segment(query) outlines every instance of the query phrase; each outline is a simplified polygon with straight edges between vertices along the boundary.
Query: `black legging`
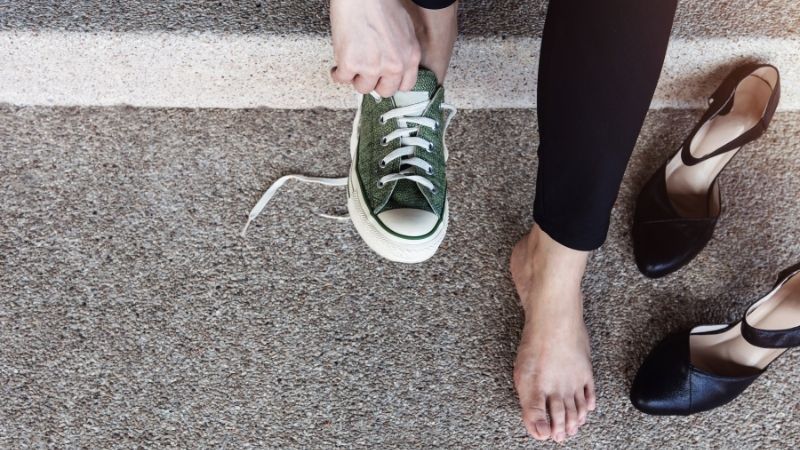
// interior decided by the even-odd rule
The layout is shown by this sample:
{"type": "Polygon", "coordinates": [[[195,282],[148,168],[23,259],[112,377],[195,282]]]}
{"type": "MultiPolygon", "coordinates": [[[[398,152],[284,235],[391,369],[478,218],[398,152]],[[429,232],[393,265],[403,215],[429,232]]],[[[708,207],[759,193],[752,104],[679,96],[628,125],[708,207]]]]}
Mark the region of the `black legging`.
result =
{"type": "Polygon", "coordinates": [[[554,0],[549,3],[542,42],[539,70],[537,109],[540,138],[538,153],[539,160],[534,207],[534,221],[552,238],[565,246],[579,250],[593,250],[604,242],[608,229],[611,210],[616,199],[623,174],[637,139],[659,77],[667,47],[677,0],[554,0]]]}
{"type": "MultiPolygon", "coordinates": [[[[600,246],[606,238],[612,208],[617,196],[622,177],[635,144],[659,77],[667,47],[677,0],[552,0],[549,4],[542,42],[539,70],[537,110],[540,136],[539,159],[533,220],[551,237],[565,246],[580,250],[591,250],[600,246]]],[[[446,7],[455,0],[415,0],[419,5],[431,8],[446,7]]]]}

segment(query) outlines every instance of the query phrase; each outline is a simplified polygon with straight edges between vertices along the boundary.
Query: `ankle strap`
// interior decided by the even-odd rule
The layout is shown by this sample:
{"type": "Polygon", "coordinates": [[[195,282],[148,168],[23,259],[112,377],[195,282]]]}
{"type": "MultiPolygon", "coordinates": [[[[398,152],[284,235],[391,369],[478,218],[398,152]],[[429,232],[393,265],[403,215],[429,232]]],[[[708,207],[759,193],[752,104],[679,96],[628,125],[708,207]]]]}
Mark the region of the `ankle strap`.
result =
{"type": "Polygon", "coordinates": [[[741,328],[742,334],[746,341],[755,346],[766,348],[788,348],[800,346],[800,325],[792,328],[777,330],[767,330],[756,328],[750,325],[747,320],[748,315],[764,302],[785,284],[788,280],[794,276],[800,276],[800,263],[783,271],[780,276],[773,290],[765,297],[751,306],[745,313],[741,323],[741,328]]]}
{"type": "Polygon", "coordinates": [[[780,76],[777,68],[768,64],[749,64],[733,70],[709,99],[711,105],[684,142],[681,151],[681,157],[684,164],[691,166],[724,153],[737,149],[761,136],[767,129],[776,110],[780,97],[780,76]],[[778,75],[772,90],[765,113],[754,127],[712,152],[699,158],[694,157],[691,153],[691,145],[697,132],[710,120],[719,115],[727,114],[733,106],[736,90],[742,80],[759,69],[769,67],[774,69],[778,75]]]}
{"type": "Polygon", "coordinates": [[[800,346],[800,326],[788,329],[780,330],[765,330],[752,327],[747,323],[745,318],[742,322],[742,334],[747,342],[755,346],[765,348],[788,348],[800,346]]]}

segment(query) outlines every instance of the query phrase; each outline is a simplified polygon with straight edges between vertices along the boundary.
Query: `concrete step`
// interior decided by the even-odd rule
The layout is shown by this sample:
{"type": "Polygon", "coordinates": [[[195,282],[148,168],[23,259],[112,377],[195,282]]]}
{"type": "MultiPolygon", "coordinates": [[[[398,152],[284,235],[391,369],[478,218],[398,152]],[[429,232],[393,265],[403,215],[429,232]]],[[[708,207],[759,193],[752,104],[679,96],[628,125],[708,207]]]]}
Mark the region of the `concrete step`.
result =
{"type": "MultiPolygon", "coordinates": [[[[354,108],[353,96],[349,89],[332,85],[328,74],[333,60],[327,36],[298,35],[132,32],[22,31],[0,31],[0,102],[22,105],[127,105],[151,107],[199,107],[228,108],[261,107],[302,109],[315,107],[354,108]]],[[[699,108],[730,68],[745,61],[761,61],[773,63],[781,69],[784,90],[780,108],[784,110],[800,110],[800,37],[709,37],[698,39],[676,37],[671,43],[661,81],[653,102],[652,108],[699,108]]],[[[535,105],[539,39],[534,37],[514,37],[504,38],[464,37],[457,45],[448,82],[450,101],[462,108],[531,108],[535,105]]]]}
{"type": "MultiPolygon", "coordinates": [[[[349,224],[318,218],[313,212],[344,206],[344,190],[288,183],[243,240],[237,236],[249,209],[270,182],[285,173],[346,174],[350,111],[4,107],[0,107],[0,194],[4,219],[0,221],[0,330],[3,396],[0,408],[3,447],[340,448],[533,448],[522,429],[511,374],[522,317],[507,270],[510,247],[530,225],[536,165],[536,116],[529,110],[464,111],[449,131],[451,223],[444,245],[429,263],[411,266],[387,263],[370,252],[349,224]]],[[[735,405],[686,420],[648,417],[633,410],[626,397],[630,379],[646,353],[666,333],[698,324],[738,319],[746,306],[768,289],[779,269],[800,258],[800,112],[777,113],[770,132],[740,153],[720,177],[726,209],[711,243],[687,269],[660,281],[644,279],[633,266],[629,229],[636,191],[677,145],[697,119],[699,111],[651,111],[630,165],[614,212],[608,243],[593,255],[584,287],[600,406],[585,429],[569,442],[576,448],[692,448],[709,441],[719,448],[798,448],[796,394],[800,388],[800,358],[781,357],[745,394],[746,414],[735,405]]]]}
{"type": "MultiPolygon", "coordinates": [[[[1,5],[0,30],[111,32],[207,32],[244,34],[283,33],[319,34],[328,32],[327,0],[289,1],[282,0],[210,1],[184,0],[127,2],[98,0],[67,0],[58,2],[5,2],[1,5]]],[[[790,37],[800,35],[800,2],[793,0],[702,0],[704,1],[680,1],[674,33],[679,37],[692,38],[749,36],[754,37],[790,37]]],[[[463,33],[472,36],[540,36],[547,0],[467,0],[461,2],[460,19],[463,33]]]]}

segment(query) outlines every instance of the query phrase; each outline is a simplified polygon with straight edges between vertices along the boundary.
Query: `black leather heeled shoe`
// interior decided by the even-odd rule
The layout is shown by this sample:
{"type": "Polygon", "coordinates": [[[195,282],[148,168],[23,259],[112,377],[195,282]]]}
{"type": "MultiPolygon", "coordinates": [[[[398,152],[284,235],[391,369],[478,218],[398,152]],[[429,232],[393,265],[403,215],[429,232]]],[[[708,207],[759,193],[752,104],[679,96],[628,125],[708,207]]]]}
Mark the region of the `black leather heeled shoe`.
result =
{"type": "Polygon", "coordinates": [[[645,185],[637,200],[633,226],[634,255],[638,268],[644,275],[654,278],[672,273],[690,262],[704,247],[711,238],[721,210],[721,201],[718,177],[720,173],[742,147],[762,135],[766,130],[776,110],[780,95],[779,71],[771,65],[747,65],[733,71],[709,99],[710,106],[678,151],[661,166],[645,185]]]}
{"type": "Polygon", "coordinates": [[[800,347],[800,264],[784,271],[771,291],[749,307],[741,321],[727,325],[708,325],[696,327],[689,332],[670,335],[653,349],[639,369],[631,388],[631,401],[636,408],[646,413],[656,415],[687,415],[716,408],[733,400],[764,372],[770,364],[789,348],[800,347]]]}

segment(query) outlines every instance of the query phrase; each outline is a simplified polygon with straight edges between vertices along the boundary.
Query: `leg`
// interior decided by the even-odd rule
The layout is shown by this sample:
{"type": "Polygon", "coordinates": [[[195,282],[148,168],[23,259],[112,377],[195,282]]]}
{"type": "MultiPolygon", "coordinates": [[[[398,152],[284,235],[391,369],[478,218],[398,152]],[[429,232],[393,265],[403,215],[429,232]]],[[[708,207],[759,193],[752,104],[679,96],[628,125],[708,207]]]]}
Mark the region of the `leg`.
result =
{"type": "Polygon", "coordinates": [[[433,71],[440,83],[444,81],[452,54],[455,41],[457,37],[457,12],[458,2],[442,9],[426,9],[413,4],[410,0],[406,0],[407,7],[415,25],[416,34],[420,44],[421,52],[421,60],[420,65],[433,71]]]}
{"type": "Polygon", "coordinates": [[[602,244],[607,232],[610,215],[628,159],[634,146],[655,88],[666,51],[677,0],[577,0],[569,2],[552,1],[549,5],[542,44],[538,86],[538,111],[540,140],[536,198],[534,204],[535,227],[513,248],[511,270],[525,312],[526,320],[515,367],[515,381],[528,431],[536,438],[560,441],[575,433],[595,404],[588,337],[582,318],[582,298],[580,286],[589,252],[602,244]]]}

